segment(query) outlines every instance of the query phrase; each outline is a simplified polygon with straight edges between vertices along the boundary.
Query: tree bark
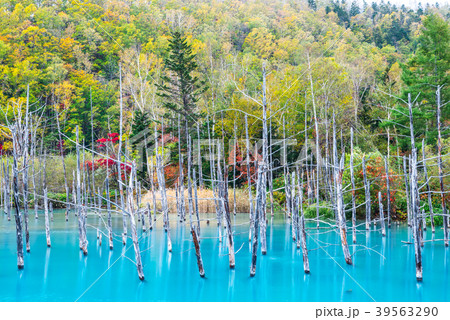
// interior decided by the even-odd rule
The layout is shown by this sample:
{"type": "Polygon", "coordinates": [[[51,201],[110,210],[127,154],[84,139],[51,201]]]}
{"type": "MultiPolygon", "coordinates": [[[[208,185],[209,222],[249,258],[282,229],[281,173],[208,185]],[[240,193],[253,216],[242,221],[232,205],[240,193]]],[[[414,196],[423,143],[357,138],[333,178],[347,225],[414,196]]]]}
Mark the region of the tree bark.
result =
{"type": "Polygon", "coordinates": [[[381,192],[378,193],[379,203],[379,207],[380,221],[382,233],[383,238],[385,236],[386,236],[385,222],[384,218],[384,214],[382,200],[381,192]]]}
{"type": "Polygon", "coordinates": [[[423,158],[424,178],[426,183],[427,189],[427,191],[428,205],[430,213],[430,217],[431,223],[432,233],[436,233],[435,232],[434,215],[432,203],[431,190],[428,179],[427,166],[426,162],[425,149],[425,142],[423,139],[422,144],[422,154],[423,158]]]}
{"type": "Polygon", "coordinates": [[[441,112],[441,100],[440,91],[441,87],[439,85],[436,92],[437,108],[437,119],[438,141],[438,160],[439,176],[441,196],[441,201],[443,221],[444,235],[444,243],[447,248],[449,245],[449,226],[448,228],[449,219],[447,216],[447,211],[444,193],[443,168],[442,153],[441,130],[441,122],[440,118],[441,112]]]}
{"type": "Polygon", "coordinates": [[[357,242],[356,237],[356,199],[355,188],[354,169],[354,165],[353,161],[354,157],[353,146],[353,127],[351,127],[351,145],[350,166],[350,174],[351,178],[352,194],[352,236],[354,245],[357,242]]]}
{"type": "Polygon", "coordinates": [[[367,179],[366,168],[365,156],[363,156],[362,164],[363,170],[363,175],[365,191],[365,197],[366,217],[366,230],[370,229],[371,209],[370,190],[370,186],[367,179]]]}

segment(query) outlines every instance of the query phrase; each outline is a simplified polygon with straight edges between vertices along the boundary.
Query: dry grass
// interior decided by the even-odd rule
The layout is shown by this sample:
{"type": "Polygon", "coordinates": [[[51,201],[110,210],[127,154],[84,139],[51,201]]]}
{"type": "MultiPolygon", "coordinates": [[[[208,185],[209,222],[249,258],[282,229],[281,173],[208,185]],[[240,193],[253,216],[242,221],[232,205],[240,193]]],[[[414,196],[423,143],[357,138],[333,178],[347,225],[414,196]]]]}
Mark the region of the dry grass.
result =
{"type": "MultiPolygon", "coordinates": [[[[215,203],[213,199],[213,192],[209,189],[199,189],[197,193],[198,197],[199,213],[216,213],[215,203]]],[[[236,213],[248,213],[250,209],[249,208],[248,194],[246,190],[238,189],[236,191],[236,213]]],[[[166,192],[168,200],[169,210],[170,213],[177,213],[176,197],[176,193],[175,189],[167,189],[166,192]]],[[[142,196],[142,202],[141,206],[146,206],[148,201],[152,207],[153,203],[153,199],[152,192],[149,192],[142,196]]],[[[234,198],[233,189],[228,189],[229,196],[230,212],[234,212],[234,198]]],[[[159,191],[156,191],[156,196],[157,208],[161,210],[161,195],[159,191]]],[[[188,194],[187,189],[184,192],[186,212],[188,212],[188,194]]],[[[195,207],[195,201],[193,198],[193,203],[195,207]]],[[[193,196],[195,196],[194,191],[193,192],[193,196]]]]}

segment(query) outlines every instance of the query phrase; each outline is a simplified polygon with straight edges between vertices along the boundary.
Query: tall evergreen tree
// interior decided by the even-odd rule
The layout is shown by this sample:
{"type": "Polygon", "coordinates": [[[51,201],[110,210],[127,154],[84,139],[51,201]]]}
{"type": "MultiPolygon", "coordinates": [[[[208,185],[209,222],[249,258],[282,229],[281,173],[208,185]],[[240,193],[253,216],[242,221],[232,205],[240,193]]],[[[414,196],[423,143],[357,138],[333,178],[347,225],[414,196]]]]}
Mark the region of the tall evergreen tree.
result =
{"type": "Polygon", "coordinates": [[[317,10],[317,5],[315,0],[308,0],[308,4],[311,9],[315,11],[317,10]]]}
{"type": "Polygon", "coordinates": [[[165,61],[165,66],[168,72],[161,76],[162,83],[157,85],[158,91],[158,95],[164,99],[163,106],[166,110],[181,114],[190,126],[195,122],[199,115],[196,105],[202,93],[206,91],[207,87],[204,81],[200,81],[198,77],[193,75],[197,69],[197,65],[195,61],[195,54],[192,53],[192,47],[188,44],[185,36],[177,31],[172,34],[172,39],[169,40],[169,54],[165,61]]]}
{"type": "MultiPolygon", "coordinates": [[[[134,114],[131,133],[130,138],[135,137],[142,132],[148,129],[151,121],[147,112],[137,109],[134,114]]],[[[142,157],[142,168],[139,169],[137,173],[141,181],[146,181],[147,177],[147,156],[146,145],[141,143],[146,137],[142,137],[139,139],[133,140],[132,145],[133,149],[134,149],[140,153],[142,157]],[[142,150],[136,150],[138,144],[142,144],[141,145],[142,150]]],[[[147,138],[147,139],[151,140],[151,132],[147,138]]]]}
{"type": "Polygon", "coordinates": [[[352,17],[358,15],[360,13],[360,9],[357,2],[355,1],[354,0],[351,4],[350,13],[350,17],[352,17]]]}
{"type": "MultiPolygon", "coordinates": [[[[402,79],[406,86],[404,91],[403,98],[407,98],[409,92],[414,99],[420,92],[418,100],[414,106],[415,126],[418,135],[427,136],[427,143],[434,143],[437,134],[436,127],[436,90],[437,86],[448,85],[450,79],[448,71],[450,63],[450,31],[449,24],[437,14],[427,16],[424,20],[423,25],[418,41],[419,45],[414,55],[403,67],[402,79]]],[[[445,123],[450,117],[450,104],[445,104],[442,109],[442,119],[445,123]]],[[[443,104],[450,100],[450,93],[448,89],[444,87],[441,91],[441,100],[443,104]]],[[[396,121],[403,124],[408,124],[408,120],[404,117],[400,117],[396,121]]]]}

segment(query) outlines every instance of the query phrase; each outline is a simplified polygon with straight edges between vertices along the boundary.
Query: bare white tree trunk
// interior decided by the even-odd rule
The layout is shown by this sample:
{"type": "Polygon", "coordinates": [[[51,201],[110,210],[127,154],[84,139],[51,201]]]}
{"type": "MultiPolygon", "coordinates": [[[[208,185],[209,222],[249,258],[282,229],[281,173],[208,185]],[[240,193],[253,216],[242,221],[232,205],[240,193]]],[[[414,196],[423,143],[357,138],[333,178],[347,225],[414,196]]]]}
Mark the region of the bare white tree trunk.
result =
{"type": "Polygon", "coordinates": [[[363,156],[362,163],[363,170],[363,174],[365,193],[365,197],[366,217],[366,230],[370,229],[371,209],[370,189],[370,187],[369,183],[367,179],[366,168],[365,156],[363,156]]]}
{"type": "Polygon", "coordinates": [[[161,201],[162,211],[164,222],[164,227],[167,237],[168,251],[171,252],[172,250],[172,244],[170,234],[170,225],[169,220],[167,200],[165,186],[165,180],[162,161],[163,157],[163,152],[164,146],[161,147],[161,151],[160,153],[158,143],[157,130],[155,126],[155,133],[156,155],[157,177],[161,195],[161,201]]]}
{"type": "MultiPolygon", "coordinates": [[[[256,272],[256,266],[257,256],[258,244],[259,224],[260,226],[259,220],[261,215],[261,211],[263,210],[262,206],[263,204],[262,197],[265,196],[265,190],[263,195],[261,184],[263,183],[263,173],[264,169],[259,166],[257,173],[258,173],[257,184],[256,191],[257,189],[256,200],[256,206],[253,217],[253,229],[252,252],[251,264],[250,275],[251,277],[255,276],[256,272]]],[[[262,163],[262,166],[266,165],[262,163]]]]}
{"type": "MultiPolygon", "coordinates": [[[[23,245],[22,224],[22,216],[20,212],[19,194],[18,177],[19,171],[17,159],[18,157],[18,149],[20,149],[19,142],[13,137],[17,135],[15,128],[12,128],[13,142],[13,188],[14,198],[15,216],[16,232],[17,254],[17,261],[18,269],[24,269],[23,245]]],[[[7,198],[8,203],[10,198],[7,198]]]]}
{"type": "Polygon", "coordinates": [[[10,214],[11,210],[10,205],[10,190],[9,171],[9,160],[7,160],[6,165],[6,170],[5,167],[5,163],[3,162],[4,181],[5,183],[4,188],[5,198],[4,205],[4,209],[5,213],[7,216],[8,221],[10,221],[10,214]]]}
{"type": "Polygon", "coordinates": [[[345,211],[343,197],[342,182],[343,172],[344,170],[345,152],[343,152],[340,161],[337,156],[336,128],[335,116],[333,112],[333,143],[334,165],[334,176],[336,191],[335,193],[336,197],[336,207],[338,220],[338,226],[340,231],[341,243],[346,263],[349,265],[352,265],[352,259],[349,250],[347,239],[347,232],[345,216],[345,211]]]}
{"type": "Polygon", "coordinates": [[[387,216],[388,228],[392,227],[391,226],[391,206],[390,187],[389,168],[388,158],[386,156],[384,160],[385,162],[386,181],[387,195],[387,216]]]}
{"type": "Polygon", "coordinates": [[[87,245],[87,241],[85,231],[85,215],[81,197],[82,188],[81,181],[81,169],[80,156],[79,133],[79,129],[77,125],[76,130],[76,138],[77,160],[77,167],[76,178],[77,182],[76,189],[76,201],[78,216],[79,240],[80,249],[82,250],[84,255],[88,255],[87,245]]]}
{"type": "Polygon", "coordinates": [[[300,221],[299,228],[300,226],[301,244],[303,258],[303,262],[304,272],[309,275],[310,271],[308,253],[306,241],[306,236],[305,219],[303,209],[303,177],[302,180],[300,184],[299,197],[300,195],[299,201],[300,217],[300,221]]]}
{"type": "Polygon", "coordinates": [[[426,184],[427,188],[428,208],[429,206],[431,225],[432,229],[432,233],[435,233],[434,215],[432,203],[431,190],[429,183],[428,177],[426,160],[425,151],[425,142],[423,139],[422,144],[422,153],[423,159],[424,177],[426,184]]]}
{"type": "Polygon", "coordinates": [[[353,243],[356,243],[356,202],[355,189],[354,168],[353,157],[354,159],[353,144],[353,127],[351,127],[351,145],[350,166],[350,172],[352,191],[352,233],[353,243]]]}
{"type": "Polygon", "coordinates": [[[251,185],[250,161],[250,146],[248,130],[248,123],[247,114],[245,114],[245,120],[246,142],[246,155],[247,159],[246,163],[247,175],[247,184],[249,203],[250,212],[249,213],[250,222],[249,233],[249,241],[251,241],[252,225],[253,215],[254,217],[253,203],[251,185]]]}
{"type": "Polygon", "coordinates": [[[411,199],[412,217],[412,221],[414,240],[415,255],[416,267],[416,277],[417,281],[422,281],[422,260],[420,242],[420,236],[419,232],[420,224],[418,218],[420,205],[419,202],[419,198],[417,172],[417,150],[415,145],[415,141],[413,123],[412,105],[411,98],[411,94],[408,94],[409,121],[410,125],[411,145],[411,199]]]}
{"type": "Polygon", "coordinates": [[[132,168],[130,173],[129,182],[127,193],[128,214],[130,221],[130,225],[132,236],[133,245],[135,254],[136,264],[138,275],[140,280],[144,280],[144,276],[139,245],[139,240],[137,235],[137,231],[134,213],[133,189],[133,177],[135,173],[135,165],[133,162],[132,168]]]}
{"type": "Polygon", "coordinates": [[[382,236],[386,236],[385,222],[384,215],[382,200],[381,192],[378,193],[379,203],[379,209],[380,219],[382,234],[382,236]]]}
{"type": "Polygon", "coordinates": [[[409,181],[409,174],[407,168],[406,162],[406,158],[407,157],[403,156],[403,166],[405,185],[405,189],[407,205],[407,222],[408,226],[411,226],[411,209],[410,200],[409,181]]]}
{"type": "Polygon", "coordinates": [[[444,243],[447,248],[449,245],[449,229],[448,227],[449,219],[447,216],[447,212],[445,199],[444,194],[443,168],[442,153],[441,130],[441,122],[440,118],[441,112],[441,100],[440,91],[441,87],[439,85],[436,92],[437,108],[437,119],[438,141],[438,160],[439,176],[441,196],[441,202],[443,219],[444,235],[444,243]]]}
{"type": "Polygon", "coordinates": [[[113,240],[112,223],[112,219],[111,208],[110,199],[109,180],[108,175],[109,173],[107,169],[107,176],[105,180],[105,190],[106,196],[107,216],[108,236],[109,242],[109,246],[110,250],[113,250],[113,240]]]}

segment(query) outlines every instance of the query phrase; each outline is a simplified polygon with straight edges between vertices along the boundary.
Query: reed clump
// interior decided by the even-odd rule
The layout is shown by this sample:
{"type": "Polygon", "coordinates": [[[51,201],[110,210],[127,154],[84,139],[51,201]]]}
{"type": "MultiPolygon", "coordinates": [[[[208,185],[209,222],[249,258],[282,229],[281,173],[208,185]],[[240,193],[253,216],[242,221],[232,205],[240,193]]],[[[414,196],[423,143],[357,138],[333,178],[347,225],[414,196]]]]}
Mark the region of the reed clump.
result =
{"type": "MultiPolygon", "coordinates": [[[[198,195],[198,199],[199,213],[216,213],[216,205],[214,199],[214,195],[212,189],[198,189],[197,193],[198,195]]],[[[236,213],[248,213],[250,210],[247,191],[242,189],[236,189],[236,213]]],[[[170,213],[177,213],[177,202],[175,189],[167,189],[166,191],[169,210],[170,213]]],[[[142,197],[141,207],[146,207],[148,202],[152,208],[153,206],[153,196],[151,190],[142,197]]],[[[230,211],[232,214],[234,211],[234,200],[233,189],[229,189],[228,192],[230,211]]],[[[161,195],[159,190],[155,191],[157,209],[161,211],[161,195]]],[[[188,212],[188,191],[184,190],[184,200],[186,212],[188,212]]]]}

